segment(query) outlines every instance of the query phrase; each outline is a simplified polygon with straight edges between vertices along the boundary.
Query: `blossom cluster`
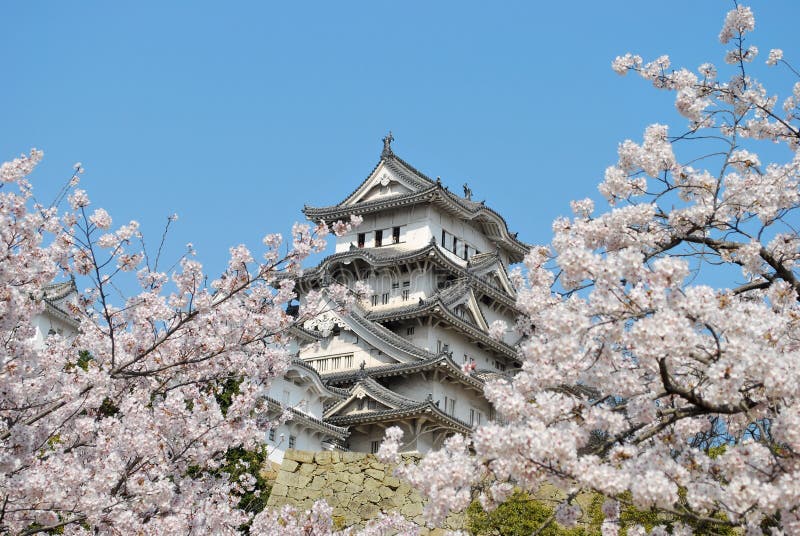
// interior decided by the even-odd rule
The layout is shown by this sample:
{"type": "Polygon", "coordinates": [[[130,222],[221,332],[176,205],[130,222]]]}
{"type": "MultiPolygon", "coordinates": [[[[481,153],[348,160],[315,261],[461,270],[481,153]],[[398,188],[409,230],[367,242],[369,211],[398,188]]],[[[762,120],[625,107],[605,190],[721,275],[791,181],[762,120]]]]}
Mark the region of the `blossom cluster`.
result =
{"type": "MultiPolygon", "coordinates": [[[[329,226],[296,225],[288,251],[279,235],[267,235],[261,262],[243,244],[232,248],[226,271],[211,281],[190,249],[171,272],[158,271],[159,259],[147,256],[137,221],[115,227],[111,215],[102,208],[93,208],[88,193],[76,187],[81,164],[58,197],[70,203],[65,211],[36,204],[28,177],[43,155],[35,150],[0,166],[0,345],[0,533],[63,532],[67,534],[234,534],[254,517],[238,507],[239,496],[252,488],[256,478],[246,472],[233,482],[219,470],[229,448],[258,448],[269,425],[263,396],[271,380],[288,367],[287,330],[310,317],[288,315],[285,308],[295,296],[294,283],[306,255],[323,249],[329,226]],[[46,309],[46,288],[55,280],[72,277],[80,289],[77,300],[64,304],[65,321],[75,324],[74,333],[36,335],[34,319],[46,309]],[[120,301],[118,290],[139,284],[136,294],[120,301]],[[128,272],[135,274],[134,282],[118,283],[128,272]]],[[[263,533],[285,534],[277,524],[263,533]]],[[[359,222],[332,225],[339,232],[359,222]]],[[[340,288],[337,297],[346,302],[347,292],[340,288]]],[[[383,525],[400,522],[391,517],[383,525]]]]}
{"type": "MultiPolygon", "coordinates": [[[[599,188],[611,208],[598,216],[590,199],[572,203],[574,217],[556,220],[551,245],[531,248],[519,280],[517,330],[527,335],[519,350],[522,368],[513,378],[488,383],[485,393],[501,418],[477,429],[470,441],[453,439],[415,468],[402,468],[401,473],[428,495],[430,519],[440,519],[448,511],[465,507],[469,489],[481,488],[485,505],[503,501],[502,483],[534,492],[545,483],[558,486],[569,498],[582,489],[606,495],[604,535],[619,532],[619,501],[641,509],[658,508],[671,518],[674,533],[689,534],[698,523],[739,528],[755,535],[765,526],[785,534],[800,534],[800,244],[800,115],[797,108],[800,81],[785,102],[783,114],[775,108],[778,99],[747,73],[758,48],[745,45],[746,34],[755,28],[752,10],[740,5],[727,14],[719,40],[736,45],[726,56],[736,67],[727,81],[720,80],[715,66],[704,63],[697,72],[673,68],[665,55],[649,63],[633,54],[618,57],[611,66],[618,74],[635,71],[659,89],[674,92],[676,109],[689,120],[688,131],[676,134],[660,123],[646,127],[642,142],[624,141],[599,188]],[[788,159],[768,163],[758,151],[762,140],[784,145],[788,159]]],[[[569,500],[556,510],[556,520],[569,526],[579,518],[580,510],[569,500]]],[[[772,50],[767,64],[786,63],[780,50],[772,50]]],[[[658,526],[650,534],[666,534],[666,526],[658,526]]],[[[627,533],[645,534],[643,527],[633,527],[627,533]]]]}

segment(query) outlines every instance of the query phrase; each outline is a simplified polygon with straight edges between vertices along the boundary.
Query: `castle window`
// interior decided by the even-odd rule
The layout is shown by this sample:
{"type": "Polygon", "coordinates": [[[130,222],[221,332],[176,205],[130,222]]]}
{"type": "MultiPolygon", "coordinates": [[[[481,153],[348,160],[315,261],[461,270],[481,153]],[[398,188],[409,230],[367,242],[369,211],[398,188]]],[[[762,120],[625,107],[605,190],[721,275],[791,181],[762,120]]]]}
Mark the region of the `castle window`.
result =
{"type": "Polygon", "coordinates": [[[446,231],[443,229],[441,233],[441,246],[444,248],[446,248],[446,231]]]}
{"type": "Polygon", "coordinates": [[[376,230],[375,233],[375,247],[381,247],[382,245],[383,231],[381,230],[376,230]]]}
{"type": "Polygon", "coordinates": [[[409,299],[409,295],[410,291],[408,290],[403,290],[402,293],[402,299],[403,301],[407,301],[409,299]]]}
{"type": "Polygon", "coordinates": [[[407,328],[406,331],[407,336],[410,336],[414,334],[414,328],[413,326],[407,328]]]}
{"type": "Polygon", "coordinates": [[[453,237],[452,246],[452,252],[457,255],[458,239],[457,237],[453,237]]]}
{"type": "Polygon", "coordinates": [[[500,371],[506,371],[507,367],[506,364],[505,364],[498,360],[495,360],[494,363],[495,368],[500,371]]]}
{"type": "Polygon", "coordinates": [[[357,238],[357,247],[360,248],[364,248],[365,244],[366,237],[366,233],[358,233],[357,238]]]}
{"type": "Polygon", "coordinates": [[[410,281],[404,281],[402,284],[403,287],[405,288],[409,288],[410,286],[410,281]]]}
{"type": "Polygon", "coordinates": [[[345,368],[349,368],[353,366],[353,356],[352,354],[344,357],[344,364],[345,368]]]}
{"type": "Polygon", "coordinates": [[[393,236],[392,234],[393,239],[393,243],[396,244],[400,242],[400,228],[401,227],[397,226],[393,228],[393,236]]]}
{"type": "Polygon", "coordinates": [[[381,441],[379,440],[375,440],[377,441],[371,441],[371,453],[373,454],[377,453],[380,447],[381,441]]]}
{"type": "Polygon", "coordinates": [[[451,398],[445,397],[444,401],[444,405],[445,413],[449,414],[450,416],[454,416],[455,412],[455,399],[451,398]]]}
{"type": "Polygon", "coordinates": [[[382,296],[382,304],[385,305],[389,303],[389,293],[383,293],[382,296]]]}
{"type": "Polygon", "coordinates": [[[373,399],[368,399],[367,402],[367,409],[376,409],[377,407],[377,402],[373,399]]]}
{"type": "Polygon", "coordinates": [[[399,288],[399,282],[396,282],[392,283],[392,290],[395,290],[399,288]]]}
{"type": "Polygon", "coordinates": [[[481,412],[473,408],[470,408],[470,426],[479,426],[482,420],[482,416],[481,412]]]}
{"type": "Polygon", "coordinates": [[[288,448],[295,448],[296,442],[296,438],[294,435],[290,435],[289,437],[288,448]]]}
{"type": "Polygon", "coordinates": [[[268,433],[269,442],[270,441],[275,441],[275,429],[270,429],[268,433]]]}
{"type": "Polygon", "coordinates": [[[466,260],[469,258],[469,246],[465,244],[464,246],[463,259],[466,260]]]}
{"type": "Polygon", "coordinates": [[[373,294],[375,295],[372,295],[371,300],[372,306],[377,306],[378,304],[378,298],[377,294],[373,294]]]}

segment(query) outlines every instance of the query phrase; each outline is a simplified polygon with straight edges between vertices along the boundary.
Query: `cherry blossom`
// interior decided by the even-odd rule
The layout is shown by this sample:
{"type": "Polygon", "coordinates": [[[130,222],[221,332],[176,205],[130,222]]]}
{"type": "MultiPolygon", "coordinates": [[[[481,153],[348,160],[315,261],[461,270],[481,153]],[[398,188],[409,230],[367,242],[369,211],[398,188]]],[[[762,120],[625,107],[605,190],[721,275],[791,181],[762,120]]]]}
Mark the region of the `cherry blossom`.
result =
{"type": "MultiPolygon", "coordinates": [[[[229,448],[259,446],[269,425],[262,396],[272,379],[283,372],[289,364],[287,328],[309,318],[288,316],[285,308],[295,296],[293,280],[307,254],[322,250],[328,229],[295,225],[289,250],[278,235],[267,235],[262,262],[242,244],[231,248],[227,269],[211,282],[190,248],[170,272],[158,271],[159,258],[147,257],[137,221],[112,228],[112,218],[103,208],[92,209],[88,193],[74,187],[79,165],[51,208],[36,204],[28,177],[43,156],[38,150],[0,166],[0,328],[3,348],[0,369],[0,532],[28,534],[63,530],[65,534],[233,534],[252,517],[238,507],[237,492],[252,489],[254,478],[246,473],[236,481],[208,471],[220,467],[229,448]],[[76,332],[35,340],[34,317],[45,309],[44,287],[72,276],[81,292],[63,313],[76,321],[76,332]],[[238,382],[238,392],[224,408],[217,397],[231,380],[238,382]],[[137,294],[119,299],[118,289],[139,285],[137,294]],[[69,208],[60,213],[57,200],[69,199],[69,208]]],[[[341,288],[336,295],[344,303],[357,299],[341,288]]],[[[386,517],[375,526],[398,525],[398,518],[386,517]]],[[[264,534],[283,533],[280,526],[264,527],[264,534]]],[[[330,512],[320,505],[317,512],[330,520],[330,512]]],[[[344,225],[345,230],[358,223],[357,219],[344,225]]]]}
{"type": "MultiPolygon", "coordinates": [[[[562,525],[578,520],[573,496],[585,490],[607,496],[602,534],[618,533],[620,504],[659,509],[671,517],[674,534],[689,534],[698,523],[739,528],[751,535],[768,526],[782,534],[800,534],[800,398],[800,241],[798,219],[800,208],[800,81],[791,88],[781,113],[777,99],[748,72],[759,49],[746,42],[756,23],[750,7],[738,6],[726,15],[719,41],[735,45],[725,56],[734,66],[727,77],[709,62],[699,68],[700,77],[686,69],[673,68],[667,55],[650,62],[630,53],[615,59],[611,67],[620,74],[635,72],[661,90],[674,92],[676,108],[689,120],[688,128],[654,124],[646,128],[642,141],[624,140],[599,189],[611,209],[597,215],[589,200],[572,202],[574,217],[556,220],[550,245],[533,247],[524,262],[526,270],[512,275],[519,289],[517,330],[527,337],[518,347],[522,368],[513,378],[490,381],[484,392],[502,418],[479,427],[469,439],[450,439],[440,451],[428,455],[418,467],[405,466],[398,472],[429,497],[428,513],[432,521],[467,505],[469,490],[480,493],[487,504],[497,503],[490,489],[506,483],[535,493],[545,482],[560,488],[568,499],[555,511],[562,525]],[[776,152],[771,146],[777,143],[789,151],[776,152]]],[[[785,63],[782,52],[773,49],[768,64],[785,63]]],[[[649,534],[666,534],[667,526],[657,526],[649,534]]],[[[646,534],[642,527],[632,527],[627,534],[646,534]]],[[[387,456],[397,442],[386,442],[387,456]]]]}

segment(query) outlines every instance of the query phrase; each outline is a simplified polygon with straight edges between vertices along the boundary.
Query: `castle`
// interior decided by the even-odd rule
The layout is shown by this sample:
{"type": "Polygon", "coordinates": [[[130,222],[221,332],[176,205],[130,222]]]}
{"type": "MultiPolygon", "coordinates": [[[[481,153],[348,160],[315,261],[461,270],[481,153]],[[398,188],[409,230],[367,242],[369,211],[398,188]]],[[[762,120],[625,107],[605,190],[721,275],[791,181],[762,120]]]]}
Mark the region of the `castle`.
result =
{"type": "Polygon", "coordinates": [[[466,183],[463,196],[452,192],[438,180],[433,180],[393,153],[391,132],[383,141],[382,157],[369,176],[337,205],[303,208],[308,220],[331,222],[359,215],[364,223],[336,240],[336,251],[317,266],[305,271],[297,286],[301,302],[308,291],[323,289],[333,281],[351,286],[356,281],[366,282],[375,293],[348,312],[329,312],[308,322],[296,331],[299,344],[293,373],[298,379],[294,393],[286,388],[285,379],[270,392],[282,391],[285,403],[294,404],[293,397],[317,400],[318,420],[332,428],[327,431],[295,421],[290,447],[312,449],[320,447],[375,453],[388,426],[399,426],[404,432],[404,450],[422,452],[438,448],[447,436],[457,433],[469,434],[476,426],[497,416],[483,395],[484,382],[499,376],[510,376],[520,365],[515,348],[520,336],[513,330],[515,315],[515,289],[508,276],[508,265],[521,261],[529,248],[510,232],[504,218],[480,201],[475,201],[466,183]],[[503,321],[508,327],[500,339],[489,336],[489,329],[494,321],[503,321]],[[316,372],[323,382],[318,386],[312,378],[316,372]]]}

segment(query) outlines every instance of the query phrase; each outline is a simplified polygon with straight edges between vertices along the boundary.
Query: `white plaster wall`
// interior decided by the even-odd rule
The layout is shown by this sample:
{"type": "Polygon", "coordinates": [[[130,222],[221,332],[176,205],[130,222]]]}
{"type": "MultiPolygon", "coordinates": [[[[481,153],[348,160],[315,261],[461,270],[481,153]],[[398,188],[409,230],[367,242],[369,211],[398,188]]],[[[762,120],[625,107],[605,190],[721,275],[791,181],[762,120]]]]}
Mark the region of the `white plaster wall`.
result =
{"type": "Polygon", "coordinates": [[[396,226],[401,226],[400,245],[407,249],[417,249],[423,247],[429,243],[432,236],[428,223],[428,207],[421,205],[417,205],[399,210],[390,210],[375,214],[365,215],[363,223],[352,231],[336,239],[336,253],[349,251],[351,244],[358,245],[357,237],[359,233],[365,233],[365,248],[374,247],[374,231],[379,229],[384,231],[382,247],[392,247],[392,238],[391,229],[396,226]]]}
{"type": "Polygon", "coordinates": [[[322,441],[325,437],[314,430],[310,430],[297,423],[290,421],[275,429],[274,440],[270,440],[268,431],[264,436],[264,440],[267,446],[268,452],[268,458],[272,461],[279,464],[282,460],[285,452],[289,447],[289,439],[292,435],[296,437],[295,445],[295,449],[316,451],[323,450],[322,441]]]}
{"type": "Polygon", "coordinates": [[[438,403],[441,411],[449,412],[445,405],[445,397],[456,400],[454,416],[465,422],[470,424],[470,407],[474,408],[483,414],[483,422],[486,422],[489,412],[489,404],[477,390],[467,387],[462,383],[449,380],[432,381],[432,372],[428,372],[427,379],[423,379],[422,375],[418,374],[402,379],[383,380],[390,389],[404,396],[421,402],[425,400],[428,394],[432,394],[432,399],[438,403]]]}
{"type": "Polygon", "coordinates": [[[508,344],[513,344],[517,342],[519,338],[519,333],[514,329],[515,323],[515,317],[509,313],[503,314],[486,306],[479,301],[479,306],[484,315],[488,324],[491,325],[495,320],[500,320],[506,323],[508,329],[502,340],[508,344]]]}
{"type": "Polygon", "coordinates": [[[39,345],[43,345],[45,340],[49,335],[51,330],[63,337],[72,337],[77,333],[74,327],[56,316],[49,314],[46,310],[41,313],[33,317],[33,324],[36,330],[34,338],[35,342],[39,345]]]}
{"type": "MultiPolygon", "coordinates": [[[[438,243],[441,245],[441,231],[444,230],[458,238],[461,243],[465,242],[483,253],[490,252],[494,252],[497,248],[483,233],[481,229],[472,223],[461,220],[445,212],[432,208],[433,213],[431,219],[431,231],[436,238],[438,243]]],[[[459,256],[463,250],[459,248],[459,256]]]]}
{"type": "Polygon", "coordinates": [[[464,354],[467,354],[469,358],[475,360],[479,368],[486,368],[490,365],[493,365],[494,354],[485,350],[479,348],[470,342],[462,335],[456,331],[439,326],[431,327],[427,332],[428,339],[427,344],[431,352],[436,352],[438,345],[437,341],[447,344],[452,355],[455,363],[461,365],[464,361],[464,354]]]}

